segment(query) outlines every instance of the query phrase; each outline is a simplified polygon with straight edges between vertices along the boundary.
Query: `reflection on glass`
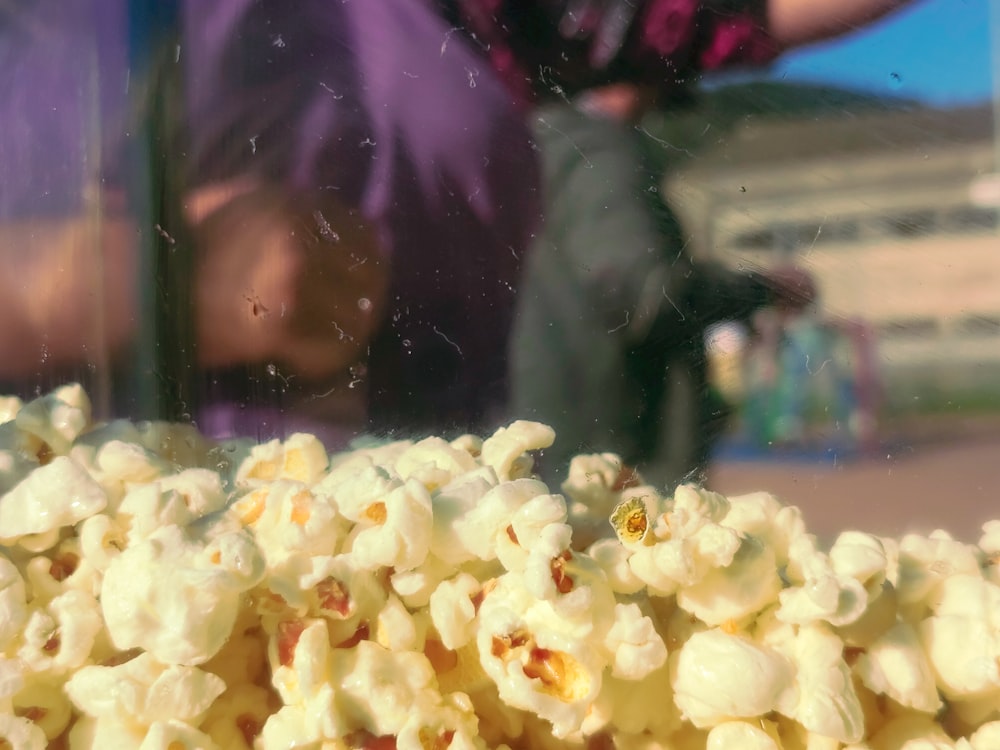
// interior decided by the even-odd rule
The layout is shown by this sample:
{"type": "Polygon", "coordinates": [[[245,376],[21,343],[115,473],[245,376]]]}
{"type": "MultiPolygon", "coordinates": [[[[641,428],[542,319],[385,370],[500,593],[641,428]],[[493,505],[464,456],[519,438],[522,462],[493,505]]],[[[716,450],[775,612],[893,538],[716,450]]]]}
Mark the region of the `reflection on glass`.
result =
{"type": "Polygon", "coordinates": [[[18,0],[0,0],[0,748],[245,748],[645,750],[656,748],[1000,748],[1000,519],[1000,435],[1000,96],[995,62],[1000,60],[1000,6],[967,0],[18,0]]]}
{"type": "Polygon", "coordinates": [[[70,380],[84,382],[100,414],[192,420],[209,434],[268,437],[306,429],[339,448],[358,436],[480,431],[519,416],[555,423],[568,450],[548,452],[539,463],[551,480],[576,450],[615,450],[666,485],[706,470],[710,456],[724,479],[729,451],[751,445],[759,466],[781,457],[863,462],[911,440],[904,431],[919,418],[923,430],[997,410],[1000,357],[996,118],[990,90],[987,10],[964,8],[952,35],[940,31],[942,0],[919,2],[868,30],[772,62],[776,42],[794,46],[825,35],[816,5],[801,26],[763,26],[750,4],[702,11],[697,24],[620,2],[540,2],[532,13],[489,16],[475,2],[311,4],[292,10],[273,2],[169,3],[41,0],[0,4],[4,128],[0,136],[0,247],[7,271],[1,285],[0,390],[28,397],[70,380]],[[935,74],[904,45],[894,59],[879,35],[919,39],[935,74]],[[781,271],[804,271],[814,287],[796,301],[781,271]],[[702,74],[745,64],[762,73],[721,80],[702,74]],[[685,457],[656,475],[658,445],[685,457]]]}

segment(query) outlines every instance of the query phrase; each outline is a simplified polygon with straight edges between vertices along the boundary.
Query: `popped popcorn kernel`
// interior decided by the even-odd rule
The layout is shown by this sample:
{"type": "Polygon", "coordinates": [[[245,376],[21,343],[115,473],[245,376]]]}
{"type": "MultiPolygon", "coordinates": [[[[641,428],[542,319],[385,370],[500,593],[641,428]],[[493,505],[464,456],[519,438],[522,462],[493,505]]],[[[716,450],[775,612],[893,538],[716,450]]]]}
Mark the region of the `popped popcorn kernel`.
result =
{"type": "Polygon", "coordinates": [[[87,592],[71,589],[53,599],[43,606],[31,608],[24,626],[23,641],[16,654],[37,673],[47,673],[62,674],[79,667],[87,660],[102,626],[97,601],[87,592]]]}
{"type": "Polygon", "coordinates": [[[237,617],[229,638],[219,651],[210,659],[200,666],[201,668],[220,677],[227,687],[238,687],[244,685],[255,685],[262,681],[265,674],[267,663],[267,637],[263,630],[258,615],[248,606],[244,606],[237,617]]]}
{"type": "Polygon", "coordinates": [[[577,456],[571,460],[567,479],[562,483],[561,488],[568,501],[569,516],[574,529],[574,546],[580,550],[607,535],[607,520],[617,506],[630,497],[643,495],[658,496],[654,487],[644,485],[641,477],[636,470],[625,465],[618,455],[606,453],[577,456]]]}
{"type": "Polygon", "coordinates": [[[41,678],[30,681],[14,695],[11,702],[14,715],[27,719],[41,729],[47,741],[51,741],[60,736],[68,726],[72,718],[72,708],[67,697],[59,688],[57,681],[41,678]]]}
{"type": "Polygon", "coordinates": [[[819,624],[801,627],[787,652],[791,656],[796,669],[794,680],[797,695],[785,697],[777,710],[793,718],[808,731],[846,743],[859,742],[864,735],[864,719],[861,705],[853,686],[850,669],[843,658],[843,642],[827,627],[819,624]]]}
{"type": "Polygon", "coordinates": [[[629,565],[629,552],[613,539],[604,539],[594,542],[586,551],[587,555],[593,560],[602,571],[609,585],[617,595],[628,595],[635,594],[643,590],[645,584],[635,573],[629,565]]]}
{"type": "Polygon", "coordinates": [[[22,537],[50,532],[77,523],[102,510],[107,505],[107,497],[104,491],[81,465],[66,456],[57,456],[49,463],[36,469],[9,491],[0,497],[0,543],[14,544],[22,537]]]}
{"type": "Polygon", "coordinates": [[[132,545],[112,560],[104,575],[101,594],[101,610],[113,643],[120,649],[140,647],[148,650],[166,663],[197,664],[208,660],[218,652],[230,634],[239,608],[240,595],[254,586],[265,573],[259,549],[246,532],[227,532],[207,544],[220,551],[222,565],[211,564],[204,540],[196,541],[179,526],[167,526],[155,532],[138,544],[132,545]]]}
{"type": "Polygon", "coordinates": [[[252,683],[241,683],[229,689],[213,702],[200,727],[220,748],[227,748],[231,750],[252,750],[256,739],[260,736],[267,719],[275,710],[273,697],[267,689],[252,683]]]}
{"type": "Polygon", "coordinates": [[[36,436],[41,442],[39,460],[42,465],[47,464],[52,456],[63,456],[67,454],[72,443],[91,424],[91,402],[80,384],[71,384],[59,388],[49,394],[33,400],[19,409],[14,419],[17,428],[23,432],[36,436]]]}
{"type": "Polygon", "coordinates": [[[47,743],[45,733],[41,728],[28,718],[15,715],[11,713],[0,712],[0,750],[45,750],[47,743]]]}
{"type": "Polygon", "coordinates": [[[149,729],[138,750],[221,750],[210,737],[184,722],[169,720],[154,722],[149,729]]]}
{"type": "Polygon", "coordinates": [[[220,677],[195,667],[162,664],[146,652],[123,664],[115,666],[92,665],[83,667],[68,680],[65,686],[66,693],[80,712],[92,718],[119,721],[127,720],[135,725],[148,726],[158,721],[183,720],[197,723],[205,714],[213,702],[226,688],[220,677]]]}
{"type": "Polygon", "coordinates": [[[14,419],[23,406],[23,401],[19,398],[15,396],[0,396],[0,424],[8,422],[14,419]]]}
{"type": "Polygon", "coordinates": [[[679,589],[677,599],[679,606],[690,612],[709,625],[719,625],[731,629],[739,629],[738,623],[763,609],[775,599],[782,587],[773,552],[753,537],[747,536],[740,540],[739,546],[730,563],[724,566],[711,568],[697,582],[679,589]]]}
{"type": "Polygon", "coordinates": [[[328,456],[321,442],[314,436],[296,432],[283,443],[283,461],[281,471],[282,477],[301,482],[308,485],[314,482],[322,475],[328,464],[328,456]]]}
{"type": "MultiPolygon", "coordinates": [[[[508,573],[485,599],[479,613],[480,621],[477,643],[483,668],[497,686],[500,696],[508,705],[533,712],[551,722],[556,736],[562,738],[579,729],[588,709],[600,691],[602,672],[608,660],[603,648],[594,648],[585,637],[596,628],[559,615],[558,610],[546,601],[534,602],[530,594],[508,573]]],[[[610,626],[610,622],[599,626],[601,633],[610,626]]]]}
{"type": "Polygon", "coordinates": [[[426,488],[418,482],[411,480],[393,490],[381,501],[382,505],[369,515],[367,507],[359,523],[348,537],[345,547],[359,567],[369,569],[380,567],[390,567],[399,571],[407,571],[418,567],[429,554],[432,534],[432,502],[426,488]]]}
{"type": "Polygon", "coordinates": [[[113,559],[127,547],[129,524],[128,519],[114,519],[105,514],[101,513],[92,516],[81,523],[78,528],[80,548],[87,563],[101,573],[105,572],[113,559]]]}
{"type": "Polygon", "coordinates": [[[615,604],[615,623],[608,632],[605,641],[607,648],[614,656],[612,675],[620,679],[641,680],[665,664],[667,656],[666,647],[651,618],[643,613],[635,602],[627,604],[615,604]]]}
{"type": "Polygon", "coordinates": [[[781,745],[776,742],[774,738],[763,729],[747,722],[741,721],[733,721],[720,724],[710,730],[707,737],[706,750],[781,750],[781,745]]]}
{"type": "Polygon", "coordinates": [[[14,563],[9,560],[4,554],[0,553],[0,653],[4,652],[8,646],[21,630],[28,617],[27,602],[27,591],[24,579],[14,563]]]}
{"type": "Polygon", "coordinates": [[[672,665],[674,701],[685,717],[697,728],[708,728],[729,720],[766,715],[777,708],[780,699],[793,685],[794,669],[787,659],[772,649],[757,645],[747,638],[713,629],[691,635],[677,653],[672,665]],[[743,675],[743,679],[735,680],[733,675],[743,675]]]}
{"type": "Polygon", "coordinates": [[[428,491],[432,492],[448,484],[454,479],[477,467],[476,461],[469,451],[455,446],[440,438],[431,437],[417,442],[405,450],[395,462],[395,469],[402,479],[414,479],[422,483],[428,491]]]}
{"type": "Polygon", "coordinates": [[[151,451],[135,443],[114,439],[102,444],[95,454],[95,462],[101,476],[95,477],[105,486],[112,482],[123,485],[147,483],[167,473],[169,469],[169,465],[151,451]]]}
{"type": "Polygon", "coordinates": [[[527,452],[547,448],[553,444],[555,437],[554,429],[536,422],[524,421],[516,421],[506,427],[500,428],[490,437],[484,441],[481,450],[481,459],[484,465],[492,466],[500,479],[507,480],[523,477],[528,474],[533,462],[527,452]]]}
{"type": "Polygon", "coordinates": [[[483,591],[480,582],[472,575],[463,573],[450,580],[442,582],[430,597],[429,605],[431,618],[444,646],[452,650],[459,649],[475,637],[475,619],[477,614],[476,597],[483,591]]]}
{"type": "Polygon", "coordinates": [[[874,693],[886,695],[906,707],[930,714],[936,713],[942,706],[932,667],[920,645],[917,633],[911,623],[899,622],[858,655],[853,670],[874,693]]]}
{"type": "Polygon", "coordinates": [[[472,557],[487,561],[497,559],[500,547],[515,544],[520,546],[521,542],[511,538],[508,527],[512,527],[513,515],[524,505],[536,497],[549,494],[547,486],[539,480],[528,478],[521,478],[501,483],[490,489],[460,517],[453,522],[454,533],[461,545],[472,557]]]}
{"type": "Polygon", "coordinates": [[[414,618],[408,611],[400,599],[394,596],[390,596],[375,621],[373,631],[370,636],[374,641],[391,651],[399,651],[422,650],[419,645],[423,640],[422,635],[414,618]]]}

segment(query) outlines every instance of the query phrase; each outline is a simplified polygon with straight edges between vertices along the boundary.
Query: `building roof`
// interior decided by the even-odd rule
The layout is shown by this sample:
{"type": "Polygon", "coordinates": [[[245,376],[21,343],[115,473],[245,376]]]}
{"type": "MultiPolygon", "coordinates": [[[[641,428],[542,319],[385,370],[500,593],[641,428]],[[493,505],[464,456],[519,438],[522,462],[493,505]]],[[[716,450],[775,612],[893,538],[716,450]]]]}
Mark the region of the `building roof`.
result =
{"type": "Polygon", "coordinates": [[[685,168],[708,169],[770,165],[832,156],[877,154],[919,154],[966,145],[992,144],[994,136],[993,110],[990,104],[946,110],[928,108],[906,100],[880,98],[835,88],[773,83],[754,83],[728,87],[707,93],[698,105],[687,112],[652,116],[643,125],[646,132],[684,156],[697,158],[685,168]]]}

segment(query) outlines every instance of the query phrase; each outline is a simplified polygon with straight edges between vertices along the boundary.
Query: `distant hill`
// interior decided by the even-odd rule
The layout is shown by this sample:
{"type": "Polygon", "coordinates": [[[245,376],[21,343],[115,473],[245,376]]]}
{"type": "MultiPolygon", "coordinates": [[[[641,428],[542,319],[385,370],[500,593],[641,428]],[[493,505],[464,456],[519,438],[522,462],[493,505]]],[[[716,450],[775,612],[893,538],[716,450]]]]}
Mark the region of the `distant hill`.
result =
{"type": "Polygon", "coordinates": [[[887,98],[849,89],[815,84],[756,81],[704,89],[698,96],[699,108],[706,114],[720,120],[736,120],[751,117],[784,118],[847,116],[862,112],[912,109],[918,105],[911,100],[900,98],[887,98]]]}
{"type": "Polygon", "coordinates": [[[892,151],[924,146],[976,141],[991,137],[992,129],[989,107],[973,107],[950,110],[932,109],[908,99],[881,97],[858,91],[823,85],[757,81],[701,90],[688,106],[649,114],[639,127],[649,138],[650,152],[663,170],[672,170],[698,157],[699,161],[754,162],[794,159],[822,152],[892,151]]]}

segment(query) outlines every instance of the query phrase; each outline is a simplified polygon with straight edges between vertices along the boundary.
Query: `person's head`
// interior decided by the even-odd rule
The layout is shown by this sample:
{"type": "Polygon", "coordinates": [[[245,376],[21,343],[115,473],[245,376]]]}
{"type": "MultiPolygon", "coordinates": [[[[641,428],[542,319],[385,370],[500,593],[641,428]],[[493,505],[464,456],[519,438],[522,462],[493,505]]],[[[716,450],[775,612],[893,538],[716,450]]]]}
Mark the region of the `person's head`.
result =
{"type": "Polygon", "coordinates": [[[617,82],[589,89],[577,96],[576,103],[580,109],[591,114],[626,123],[636,122],[654,106],[658,99],[657,87],[629,82],[617,82]]]}
{"type": "Polygon", "coordinates": [[[360,358],[382,320],[388,284],[388,262],[381,250],[377,232],[354,210],[330,195],[296,195],[274,188],[255,187],[247,190],[231,185],[197,190],[186,204],[197,251],[197,321],[200,363],[220,367],[275,358],[302,378],[321,378],[346,369],[360,358]]]}

